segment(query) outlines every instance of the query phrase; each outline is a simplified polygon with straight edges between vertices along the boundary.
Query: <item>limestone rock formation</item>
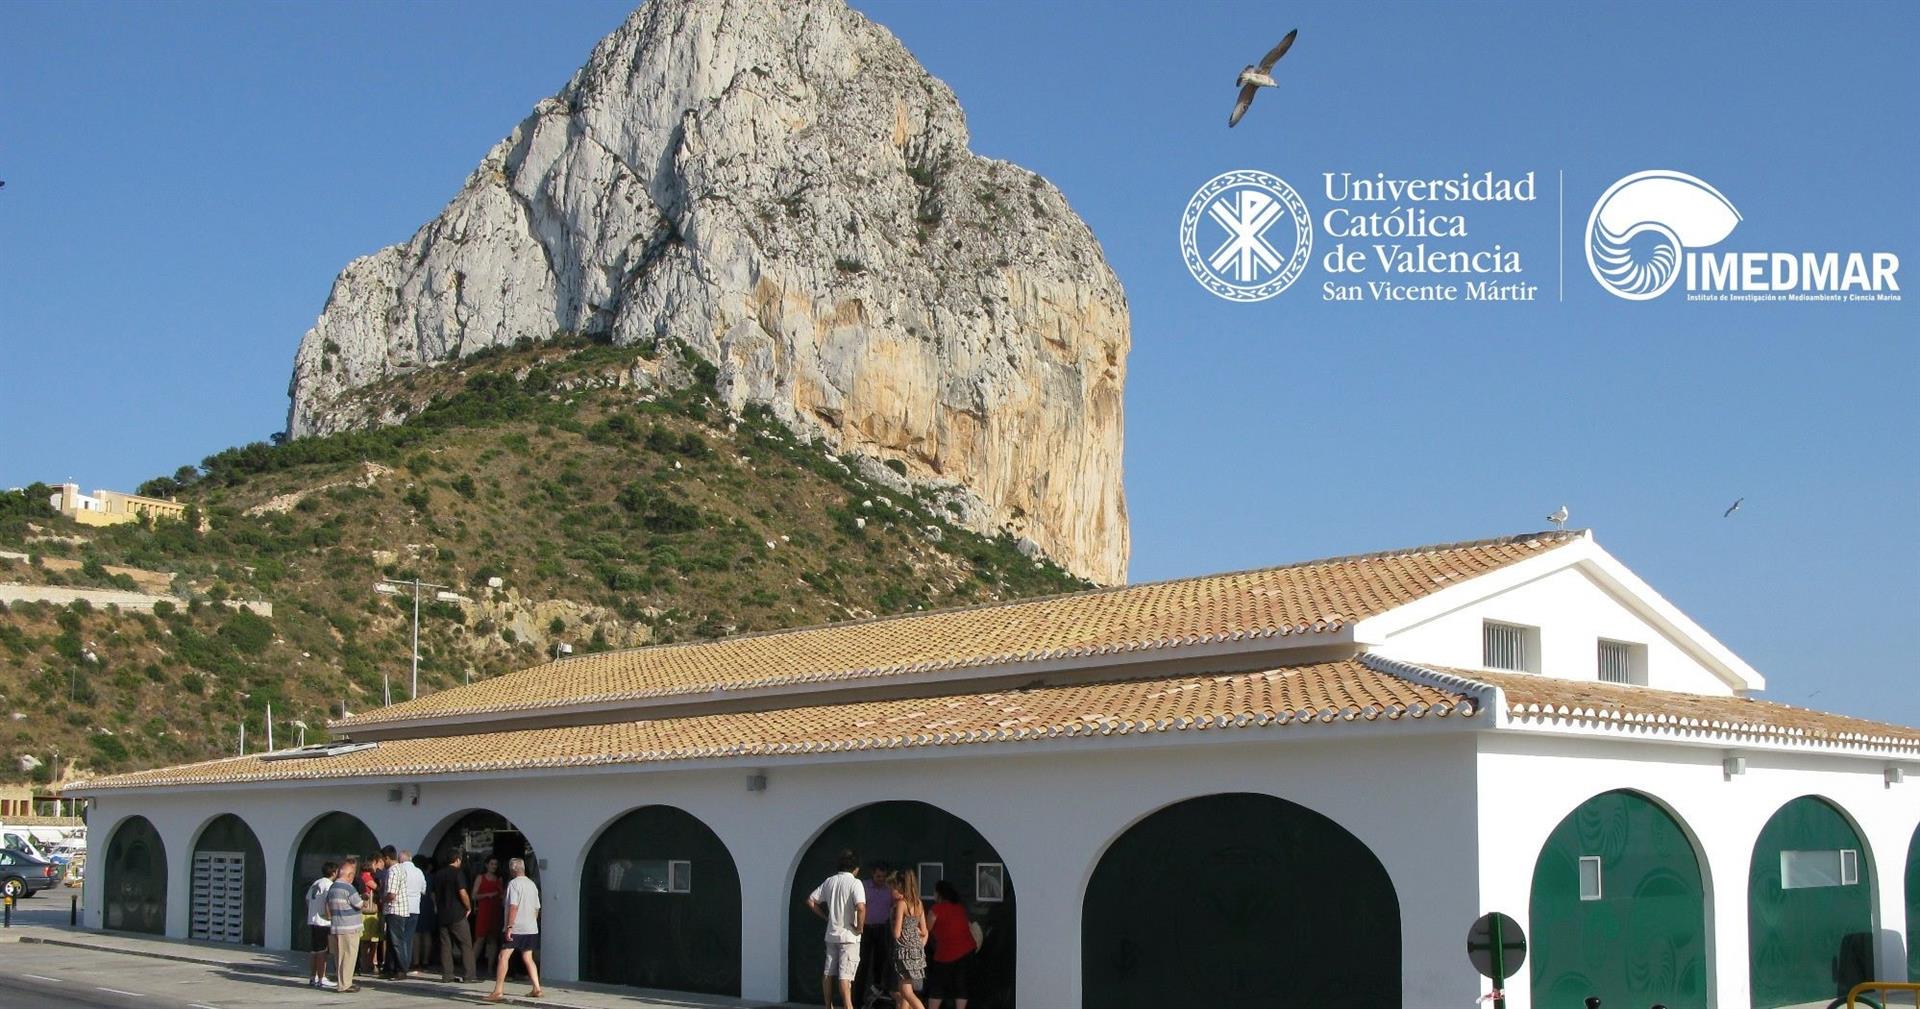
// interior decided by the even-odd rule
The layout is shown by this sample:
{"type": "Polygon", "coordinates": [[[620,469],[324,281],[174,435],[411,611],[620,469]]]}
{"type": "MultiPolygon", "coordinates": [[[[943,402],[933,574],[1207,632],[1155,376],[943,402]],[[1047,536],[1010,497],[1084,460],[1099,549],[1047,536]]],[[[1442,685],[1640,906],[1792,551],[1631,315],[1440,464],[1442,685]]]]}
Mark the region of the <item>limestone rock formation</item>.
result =
{"type": "Polygon", "coordinates": [[[719,366],[719,389],[732,408],[763,402],[794,427],[871,461],[902,464],[915,484],[944,486],[981,528],[1010,528],[1074,572],[1105,584],[1124,580],[1129,546],[1122,478],[1122,394],[1130,330],[1125,296],[1092,235],[1055,187],[1029,171],[970,153],[964,115],[951,89],[925,72],[898,40],[837,0],[650,0],[596,47],[587,64],[489,153],[448,206],[409,240],[349,263],[295,357],[288,434],[298,438],[387,420],[352,390],[442,360],[522,339],[583,332],[620,343],[678,339],[719,366]]]}

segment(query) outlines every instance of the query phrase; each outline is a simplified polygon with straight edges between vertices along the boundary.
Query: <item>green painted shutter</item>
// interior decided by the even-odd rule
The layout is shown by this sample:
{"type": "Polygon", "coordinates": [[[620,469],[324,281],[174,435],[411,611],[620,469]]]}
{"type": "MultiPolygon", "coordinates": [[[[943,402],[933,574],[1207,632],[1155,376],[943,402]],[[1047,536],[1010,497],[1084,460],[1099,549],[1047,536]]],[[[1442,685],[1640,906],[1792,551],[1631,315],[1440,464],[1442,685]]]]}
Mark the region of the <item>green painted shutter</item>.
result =
{"type": "Polygon", "coordinates": [[[1530,902],[1529,949],[1533,1004],[1538,1009],[1579,1009],[1590,995],[1600,997],[1606,1005],[1646,1006],[1659,1002],[1675,1009],[1707,1006],[1706,964],[1711,952],[1706,943],[1704,884],[1696,852],[1679,824],[1661,807],[1636,793],[1617,791],[1595,796],[1565,817],[1543,847],[1534,870],[1530,902]],[[1598,900],[1581,892],[1580,861],[1598,858],[1598,900]]]}
{"type": "Polygon", "coordinates": [[[1838,810],[1820,798],[1806,796],[1787,803],[1768,821],[1756,842],[1749,876],[1750,971],[1753,1007],[1765,1009],[1804,1002],[1827,1001],[1844,994],[1851,984],[1870,977],[1873,971],[1873,933],[1870,873],[1866,849],[1856,831],[1838,810]],[[1857,852],[1857,880],[1851,884],[1787,889],[1782,881],[1782,851],[1849,850],[1857,852]]]}

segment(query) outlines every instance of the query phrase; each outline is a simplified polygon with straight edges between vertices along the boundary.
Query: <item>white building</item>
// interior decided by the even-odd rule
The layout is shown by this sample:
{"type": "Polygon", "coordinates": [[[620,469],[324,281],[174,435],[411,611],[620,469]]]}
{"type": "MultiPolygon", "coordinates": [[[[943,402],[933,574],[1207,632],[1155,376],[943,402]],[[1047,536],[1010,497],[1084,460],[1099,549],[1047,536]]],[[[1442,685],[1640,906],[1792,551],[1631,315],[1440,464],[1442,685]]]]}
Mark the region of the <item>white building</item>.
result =
{"type": "Polygon", "coordinates": [[[1919,892],[1919,731],[1748,699],[1763,679],[1582,533],[1549,532],[1105,590],[1047,599],[576,657],[348,718],[334,727],[352,746],[242,757],[94,780],[69,790],[91,796],[101,885],[86,888],[88,924],[285,945],[304,941],[295,897],[323,858],[372,849],[375,839],[431,853],[450,846],[532,856],[546,897],[543,958],[549,976],[808,1002],[819,983],[820,926],[799,903],[843,847],[954,882],[984,927],[972,1005],[1042,1007],[1164,1005],[1472,1005],[1488,988],[1466,961],[1466,930],[1483,911],[1505,911],[1528,931],[1527,965],[1506,985],[1510,1005],[1773,1006],[1831,999],[1845,977],[1907,977],[1919,892]],[[217,902],[189,881],[220,852],[241,896],[217,902]]]}

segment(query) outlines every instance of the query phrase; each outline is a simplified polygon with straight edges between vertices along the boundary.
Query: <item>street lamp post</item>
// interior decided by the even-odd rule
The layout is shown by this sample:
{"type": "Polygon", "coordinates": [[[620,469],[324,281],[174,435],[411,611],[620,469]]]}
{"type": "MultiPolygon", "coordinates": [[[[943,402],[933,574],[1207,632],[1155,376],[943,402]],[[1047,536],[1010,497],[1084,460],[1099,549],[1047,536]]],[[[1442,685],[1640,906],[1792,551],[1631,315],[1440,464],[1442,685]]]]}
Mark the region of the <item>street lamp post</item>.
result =
{"type": "MultiPolygon", "coordinates": [[[[421,590],[426,589],[436,590],[435,599],[444,602],[457,602],[464,601],[463,597],[448,590],[450,586],[424,582],[417,578],[404,582],[380,582],[373,587],[376,592],[385,595],[398,595],[402,586],[410,587],[413,606],[412,621],[410,698],[418,698],[419,632],[421,590]]],[[[383,704],[392,704],[389,679],[383,671],[383,704]]]]}

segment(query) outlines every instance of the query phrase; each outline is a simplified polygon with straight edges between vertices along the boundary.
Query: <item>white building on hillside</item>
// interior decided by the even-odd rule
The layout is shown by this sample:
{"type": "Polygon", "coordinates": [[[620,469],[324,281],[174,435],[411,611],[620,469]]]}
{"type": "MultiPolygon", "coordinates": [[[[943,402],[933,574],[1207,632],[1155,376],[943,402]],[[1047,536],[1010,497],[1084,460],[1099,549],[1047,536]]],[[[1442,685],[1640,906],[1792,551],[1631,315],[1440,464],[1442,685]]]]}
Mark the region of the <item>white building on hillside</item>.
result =
{"type": "Polygon", "coordinates": [[[1528,931],[1528,963],[1506,986],[1510,1006],[1776,1006],[1831,999],[1851,976],[1907,977],[1920,900],[1920,731],[1748,699],[1762,677],[1583,534],[1548,532],[1104,590],[1039,600],[576,657],[347,718],[333,728],[352,745],[235,758],[93,780],[69,791],[90,796],[100,886],[86,888],[88,924],[190,937],[225,921],[233,938],[278,947],[306,941],[297,896],[322,859],[394,845],[530,856],[546,896],[543,955],[549,976],[809,1003],[817,996],[822,934],[801,902],[843,848],[955,884],[984,933],[971,973],[975,1007],[1286,1006],[1471,1006],[1487,987],[1466,962],[1466,930],[1483,911],[1505,911],[1528,931]],[[219,899],[194,873],[218,855],[232,886],[219,899]]]}

